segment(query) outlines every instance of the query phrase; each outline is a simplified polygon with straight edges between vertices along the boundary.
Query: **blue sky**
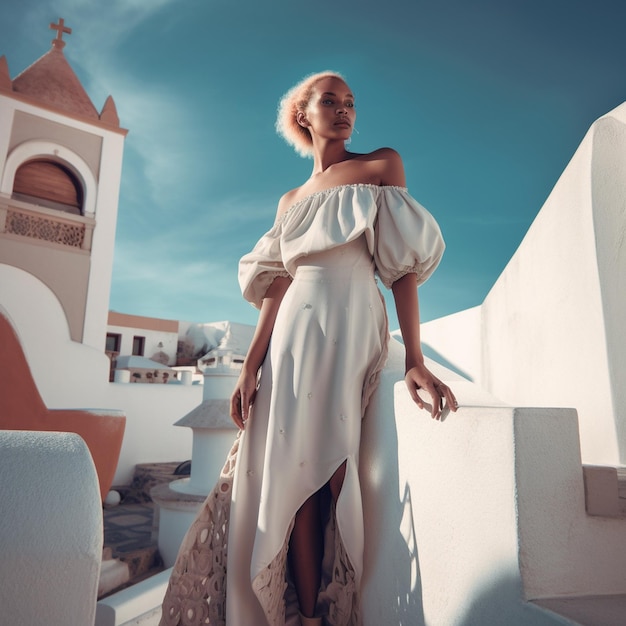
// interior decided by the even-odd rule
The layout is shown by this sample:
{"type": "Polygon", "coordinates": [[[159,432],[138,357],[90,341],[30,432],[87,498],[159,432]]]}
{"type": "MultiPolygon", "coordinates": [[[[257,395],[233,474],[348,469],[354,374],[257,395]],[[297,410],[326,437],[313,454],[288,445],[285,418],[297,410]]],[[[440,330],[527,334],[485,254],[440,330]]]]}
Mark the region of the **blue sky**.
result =
{"type": "Polygon", "coordinates": [[[390,145],[403,154],[409,189],[439,220],[448,248],[438,271],[419,291],[423,321],[479,305],[505,266],[593,121],[626,100],[626,36],[626,4],[621,0],[404,0],[327,2],[227,0],[56,0],[4,0],[0,5],[0,54],[6,54],[12,78],[51,48],[48,24],[62,16],[73,30],[64,52],[99,110],[110,93],[114,97],[123,126],[130,131],[126,140],[110,308],[125,313],[202,322],[225,320],[255,324],[257,312],[242,300],[237,281],[237,261],[272,224],[277,200],[283,192],[302,183],[310,175],[311,161],[297,156],[274,132],[275,109],[281,94],[305,74],[329,68],[344,73],[356,95],[358,132],[350,147],[359,153],[390,145]]]}

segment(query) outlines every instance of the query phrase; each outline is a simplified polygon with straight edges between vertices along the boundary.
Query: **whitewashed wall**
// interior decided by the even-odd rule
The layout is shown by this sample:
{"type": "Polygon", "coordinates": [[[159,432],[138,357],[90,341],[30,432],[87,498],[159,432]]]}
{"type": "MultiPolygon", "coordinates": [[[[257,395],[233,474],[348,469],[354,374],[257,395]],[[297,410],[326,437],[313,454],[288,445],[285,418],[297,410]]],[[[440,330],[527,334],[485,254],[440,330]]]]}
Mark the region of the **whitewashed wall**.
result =
{"type": "Polygon", "coordinates": [[[116,409],[123,411],[127,419],[120,459],[114,481],[116,485],[128,484],[132,478],[134,466],[138,463],[186,460],[191,458],[191,429],[172,426],[177,420],[202,402],[202,385],[149,385],[117,384],[108,382],[109,360],[102,350],[71,341],[65,316],[57,298],[48,288],[31,274],[10,266],[0,264],[0,283],[2,287],[0,310],[11,322],[19,337],[41,396],[48,408],[116,409]]]}
{"type": "Polygon", "coordinates": [[[503,404],[478,387],[431,363],[437,374],[451,385],[459,400],[460,410],[439,423],[414,405],[402,381],[404,364],[402,347],[393,342],[389,362],[365,419],[361,456],[366,528],[366,558],[364,610],[365,626],[393,626],[408,624],[435,626],[505,624],[509,626],[540,626],[565,623],[527,601],[552,596],[622,594],[626,577],[626,521],[598,518],[586,516],[576,415],[572,409],[518,409],[503,404]]]}
{"type": "Polygon", "coordinates": [[[113,481],[113,485],[124,485],[131,481],[135,465],[141,463],[184,461],[192,458],[192,433],[190,428],[174,426],[175,422],[202,402],[202,386],[164,385],[141,385],[112,383],[109,387],[105,400],[109,407],[123,410],[127,417],[125,434],[117,470],[113,481]]]}
{"type": "Polygon", "coordinates": [[[518,249],[481,306],[425,324],[422,329],[423,341],[446,361],[498,397],[515,406],[549,406],[574,407],[578,411],[583,462],[594,464],[626,464],[626,335],[622,328],[626,313],[626,248],[623,244],[626,232],[626,103],[593,124],[518,249]]]}
{"type": "Polygon", "coordinates": [[[104,350],[106,336],[102,333],[107,324],[112,273],[114,248],[124,143],[124,136],[119,133],[102,131],[103,140],[100,170],[98,174],[98,185],[95,217],[97,225],[93,232],[91,261],[83,343],[99,349],[104,350]]]}

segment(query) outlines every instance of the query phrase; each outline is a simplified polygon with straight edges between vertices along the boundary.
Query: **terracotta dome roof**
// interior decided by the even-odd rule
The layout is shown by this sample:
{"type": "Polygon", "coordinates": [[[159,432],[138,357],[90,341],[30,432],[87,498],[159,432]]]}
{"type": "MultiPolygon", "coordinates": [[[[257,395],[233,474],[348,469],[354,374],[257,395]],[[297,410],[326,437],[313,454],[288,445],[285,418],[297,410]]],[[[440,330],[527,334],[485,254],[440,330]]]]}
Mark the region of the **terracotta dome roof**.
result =
{"type": "Polygon", "coordinates": [[[61,46],[53,45],[50,51],[41,57],[16,77],[12,82],[13,90],[36,100],[48,106],[70,114],[75,114],[98,120],[100,116],[65,57],[61,46]]]}

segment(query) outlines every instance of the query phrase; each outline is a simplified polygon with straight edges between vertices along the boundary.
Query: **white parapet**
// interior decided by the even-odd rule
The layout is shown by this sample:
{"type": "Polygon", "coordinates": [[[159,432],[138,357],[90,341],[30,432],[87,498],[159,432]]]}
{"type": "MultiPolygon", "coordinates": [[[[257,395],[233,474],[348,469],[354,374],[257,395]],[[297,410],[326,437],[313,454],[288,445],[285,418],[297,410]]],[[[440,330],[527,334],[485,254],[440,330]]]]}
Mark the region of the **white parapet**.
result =
{"type": "Polygon", "coordinates": [[[364,592],[365,626],[390,626],[405,623],[434,626],[500,624],[511,626],[540,626],[569,623],[530,602],[547,597],[618,594],[624,592],[626,576],[626,520],[596,518],[586,515],[576,412],[570,409],[516,408],[505,405],[474,386],[430,365],[452,386],[460,403],[459,411],[437,422],[413,403],[403,383],[388,384],[402,378],[402,357],[392,345],[390,361],[364,423],[361,466],[366,528],[366,551],[364,592]]]}
{"type": "Polygon", "coordinates": [[[0,507],[2,511],[0,518],[0,602],[2,623],[20,625],[43,624],[50,626],[89,625],[94,623],[103,538],[102,510],[97,476],[89,450],[83,440],[74,433],[19,431],[0,431],[0,507]]]}
{"type": "Polygon", "coordinates": [[[485,389],[514,406],[552,406],[573,407],[578,411],[582,457],[587,465],[623,465],[626,460],[626,338],[623,328],[626,311],[626,247],[623,243],[626,238],[626,108],[624,103],[595,122],[588,131],[521,243],[481,306],[422,324],[422,339],[442,363],[449,364],[485,389]]]}
{"type": "Polygon", "coordinates": [[[171,569],[166,569],[158,574],[120,591],[98,602],[96,614],[95,626],[158,626],[161,614],[161,605],[171,574],[171,569]]]}

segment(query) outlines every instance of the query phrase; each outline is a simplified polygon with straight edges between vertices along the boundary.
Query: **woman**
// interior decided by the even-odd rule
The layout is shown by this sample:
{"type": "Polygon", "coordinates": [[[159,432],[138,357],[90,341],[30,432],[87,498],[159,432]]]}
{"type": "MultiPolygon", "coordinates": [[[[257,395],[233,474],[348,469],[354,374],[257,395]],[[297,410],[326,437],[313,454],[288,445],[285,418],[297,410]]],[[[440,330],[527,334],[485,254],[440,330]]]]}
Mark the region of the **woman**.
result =
{"type": "Polygon", "coordinates": [[[313,156],[313,171],[306,183],[281,197],[274,225],[240,263],[240,283],[245,298],[261,309],[257,327],[231,400],[231,414],[241,433],[217,485],[183,542],[163,607],[163,624],[214,624],[227,622],[228,626],[322,625],[344,626],[361,624],[359,592],[363,555],[363,525],[358,467],[361,419],[385,361],[388,337],[387,316],[374,273],[392,289],[406,351],[406,385],[419,408],[426,406],[421,390],[430,396],[432,417],[439,420],[445,405],[455,412],[457,404],[453,392],[425,367],[420,345],[417,288],[436,268],[445,247],[434,218],[407,193],[402,160],[396,151],[385,147],[365,155],[346,150],[355,123],[354,97],[341,74],[325,72],[307,77],[282,97],[276,129],[300,154],[313,156]]]}

